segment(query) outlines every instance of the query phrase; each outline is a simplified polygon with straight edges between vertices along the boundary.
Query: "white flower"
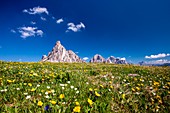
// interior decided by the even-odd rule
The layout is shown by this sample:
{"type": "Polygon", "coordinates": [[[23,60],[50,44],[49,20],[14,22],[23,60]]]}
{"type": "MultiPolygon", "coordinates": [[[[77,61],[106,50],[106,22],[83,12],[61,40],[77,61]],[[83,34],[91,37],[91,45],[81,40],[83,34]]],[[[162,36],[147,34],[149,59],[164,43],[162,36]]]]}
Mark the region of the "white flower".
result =
{"type": "Polygon", "coordinates": [[[40,96],[43,94],[39,93],[39,97],[40,96]]]}
{"type": "Polygon", "coordinates": [[[114,79],[114,76],[110,77],[113,79],[114,79]]]}
{"type": "Polygon", "coordinates": [[[50,86],[47,86],[47,89],[50,89],[50,86]]]}
{"type": "Polygon", "coordinates": [[[15,88],[18,90],[20,90],[20,88],[15,88]]]}
{"type": "Polygon", "coordinates": [[[61,87],[64,87],[66,85],[64,84],[60,84],[61,87]]]}
{"type": "Polygon", "coordinates": [[[50,83],[53,84],[53,82],[50,83]]]}
{"type": "Polygon", "coordinates": [[[1,92],[4,92],[4,90],[1,90],[1,92]]]}
{"type": "Polygon", "coordinates": [[[64,86],[67,86],[67,84],[64,84],[64,86]]]}
{"type": "Polygon", "coordinates": [[[26,98],[26,99],[30,99],[31,97],[29,94],[26,98]]]}
{"type": "Polygon", "coordinates": [[[48,95],[48,92],[45,92],[46,95],[48,95]]]}
{"type": "Polygon", "coordinates": [[[63,90],[66,88],[62,87],[62,91],[63,90]]]}
{"type": "Polygon", "coordinates": [[[87,81],[86,84],[89,84],[87,81]]]}
{"type": "Polygon", "coordinates": [[[6,90],[8,89],[4,89],[4,92],[8,91],[6,90]]]}
{"type": "Polygon", "coordinates": [[[37,87],[40,87],[39,83],[38,85],[37,83],[37,87]]]}
{"type": "Polygon", "coordinates": [[[78,88],[74,88],[75,92],[77,89],[78,88]]]}
{"type": "Polygon", "coordinates": [[[68,84],[70,84],[70,81],[67,81],[68,84]]]}
{"type": "Polygon", "coordinates": [[[46,94],[45,98],[49,98],[48,94],[47,96],[46,94]]]}
{"type": "Polygon", "coordinates": [[[71,89],[75,88],[73,87],[75,86],[70,86],[71,89]]]}
{"type": "Polygon", "coordinates": [[[54,96],[57,94],[53,93],[53,97],[54,96]]]}
{"type": "Polygon", "coordinates": [[[76,91],[76,94],[80,93],[78,92],[80,91],[76,91]]]}
{"type": "Polygon", "coordinates": [[[24,93],[24,95],[28,95],[28,93],[24,93]]]}
{"type": "Polygon", "coordinates": [[[110,91],[111,91],[111,89],[107,89],[110,91]]]}

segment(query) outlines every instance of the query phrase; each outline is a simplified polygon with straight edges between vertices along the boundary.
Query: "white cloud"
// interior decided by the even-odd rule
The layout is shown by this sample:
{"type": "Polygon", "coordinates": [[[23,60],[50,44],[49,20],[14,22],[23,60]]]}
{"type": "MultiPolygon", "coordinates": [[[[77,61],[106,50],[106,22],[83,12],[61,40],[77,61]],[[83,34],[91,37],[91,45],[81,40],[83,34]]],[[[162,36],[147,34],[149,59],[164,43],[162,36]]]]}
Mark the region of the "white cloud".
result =
{"type": "Polygon", "coordinates": [[[161,59],[157,60],[154,60],[146,62],[144,63],[150,65],[156,64],[160,64],[161,66],[161,64],[170,63],[170,61],[165,59],[161,59]]]}
{"type": "Polygon", "coordinates": [[[70,23],[66,24],[68,25],[68,27],[66,31],[67,32],[71,31],[76,32],[81,31],[81,29],[85,29],[85,26],[81,21],[80,24],[75,25],[74,23],[70,23]]]}
{"type": "Polygon", "coordinates": [[[13,33],[15,33],[17,32],[13,29],[11,29],[12,34],[13,33]]]}
{"type": "Polygon", "coordinates": [[[30,37],[32,36],[36,37],[34,36],[41,36],[42,38],[43,34],[43,31],[38,29],[37,27],[19,27],[21,28],[17,28],[19,29],[19,33],[21,33],[21,37],[24,38],[30,37]]]}
{"type": "Polygon", "coordinates": [[[28,9],[24,9],[23,11],[24,13],[33,14],[39,14],[46,13],[48,16],[49,13],[47,9],[48,8],[37,6],[39,7],[35,7],[31,9],[32,8],[28,9]]]}
{"type": "Polygon", "coordinates": [[[61,19],[56,20],[56,23],[59,24],[65,21],[61,18],[61,19]]]}
{"type": "Polygon", "coordinates": [[[36,32],[38,36],[41,36],[42,38],[43,34],[43,31],[41,30],[37,30],[37,32],[36,32]]]}
{"type": "Polygon", "coordinates": [[[89,59],[88,57],[84,57],[83,60],[85,60],[85,61],[89,59]]]}
{"type": "Polygon", "coordinates": [[[163,58],[169,56],[170,56],[169,52],[168,54],[162,53],[155,55],[145,56],[146,59],[150,59],[163,58]]]}
{"type": "Polygon", "coordinates": [[[46,18],[42,17],[41,16],[41,20],[46,21],[46,18]]]}
{"type": "Polygon", "coordinates": [[[122,58],[119,59],[121,60],[126,60],[126,58],[124,57],[122,58]]]}
{"type": "Polygon", "coordinates": [[[35,25],[37,23],[33,21],[29,22],[33,25],[35,25]]]}

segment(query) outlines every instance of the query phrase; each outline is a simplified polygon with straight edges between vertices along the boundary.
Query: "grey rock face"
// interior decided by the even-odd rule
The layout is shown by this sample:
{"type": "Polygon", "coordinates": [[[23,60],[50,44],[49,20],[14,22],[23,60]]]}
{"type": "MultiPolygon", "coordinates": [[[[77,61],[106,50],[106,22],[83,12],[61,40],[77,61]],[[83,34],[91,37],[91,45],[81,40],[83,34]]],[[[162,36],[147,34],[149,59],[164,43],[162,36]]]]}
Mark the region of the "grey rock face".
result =
{"type": "Polygon", "coordinates": [[[120,64],[128,64],[127,61],[120,58],[116,58],[113,56],[108,57],[106,60],[101,56],[102,55],[97,54],[90,60],[90,63],[107,63],[120,64]]]}
{"type": "Polygon", "coordinates": [[[90,63],[101,63],[105,62],[105,60],[101,55],[97,54],[90,60],[90,63]]]}
{"type": "Polygon", "coordinates": [[[79,58],[80,57],[76,55],[73,51],[69,50],[67,51],[63,45],[62,46],[60,41],[57,41],[51,52],[48,53],[48,56],[44,55],[43,56],[41,61],[46,62],[44,61],[53,62],[71,62],[69,63],[76,62],[81,62],[83,61],[79,58]]]}
{"type": "Polygon", "coordinates": [[[111,56],[106,59],[106,63],[116,63],[116,58],[113,56],[111,56]]]}

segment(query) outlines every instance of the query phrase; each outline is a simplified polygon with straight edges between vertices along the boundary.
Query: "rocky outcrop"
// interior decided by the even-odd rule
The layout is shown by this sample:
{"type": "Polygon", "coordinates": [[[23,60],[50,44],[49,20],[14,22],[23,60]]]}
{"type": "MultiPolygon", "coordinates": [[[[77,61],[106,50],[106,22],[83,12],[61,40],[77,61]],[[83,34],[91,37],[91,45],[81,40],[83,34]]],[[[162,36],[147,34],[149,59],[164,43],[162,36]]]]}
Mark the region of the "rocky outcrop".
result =
{"type": "Polygon", "coordinates": [[[57,41],[51,52],[48,53],[48,56],[44,55],[43,56],[41,61],[46,62],[46,61],[49,62],[71,62],[69,63],[76,62],[82,62],[82,61],[79,56],[76,55],[73,51],[69,50],[67,51],[63,45],[61,45],[60,41],[57,41]]]}
{"type": "Polygon", "coordinates": [[[106,63],[116,63],[116,58],[113,56],[111,56],[106,59],[106,63]]]}
{"type": "Polygon", "coordinates": [[[93,63],[101,63],[105,62],[105,60],[101,55],[97,54],[88,62],[93,63]]]}
{"type": "Polygon", "coordinates": [[[108,57],[106,60],[101,56],[101,55],[97,54],[90,60],[90,63],[107,63],[120,64],[128,64],[126,60],[124,59],[126,58],[116,58],[113,56],[108,57]]]}

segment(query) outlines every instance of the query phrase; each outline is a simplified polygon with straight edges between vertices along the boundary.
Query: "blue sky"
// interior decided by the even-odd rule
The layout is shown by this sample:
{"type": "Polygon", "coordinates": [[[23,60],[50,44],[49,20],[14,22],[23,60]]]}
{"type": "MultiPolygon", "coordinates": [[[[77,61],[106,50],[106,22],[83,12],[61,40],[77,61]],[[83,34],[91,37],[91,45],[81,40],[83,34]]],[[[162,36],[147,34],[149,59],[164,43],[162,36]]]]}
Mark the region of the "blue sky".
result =
{"type": "Polygon", "coordinates": [[[126,58],[128,62],[137,63],[141,61],[161,60],[165,62],[170,60],[170,16],[170,0],[98,0],[0,0],[0,11],[1,15],[0,20],[0,60],[13,61],[39,61],[43,55],[49,53],[57,40],[60,40],[63,45],[67,48],[79,53],[77,54],[82,58],[86,57],[90,58],[96,54],[100,54],[106,58],[112,55],[116,57],[126,58]]]}

